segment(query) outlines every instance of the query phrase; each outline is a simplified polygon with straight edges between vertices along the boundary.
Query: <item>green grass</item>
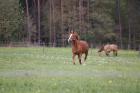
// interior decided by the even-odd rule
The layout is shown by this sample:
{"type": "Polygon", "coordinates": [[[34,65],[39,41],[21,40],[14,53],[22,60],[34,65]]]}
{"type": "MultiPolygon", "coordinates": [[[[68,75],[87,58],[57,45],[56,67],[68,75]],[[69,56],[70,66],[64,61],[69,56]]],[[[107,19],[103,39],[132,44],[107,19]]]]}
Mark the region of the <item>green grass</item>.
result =
{"type": "Polygon", "coordinates": [[[140,55],[138,55],[138,52],[134,51],[119,50],[119,55],[116,57],[112,56],[112,53],[109,58],[108,56],[107,58],[103,53],[102,56],[98,56],[97,51],[96,49],[90,49],[88,58],[85,66],[79,64],[78,59],[76,59],[76,65],[72,64],[72,58],[71,48],[48,48],[36,47],[32,47],[30,48],[0,48],[0,93],[140,93],[140,55]]]}

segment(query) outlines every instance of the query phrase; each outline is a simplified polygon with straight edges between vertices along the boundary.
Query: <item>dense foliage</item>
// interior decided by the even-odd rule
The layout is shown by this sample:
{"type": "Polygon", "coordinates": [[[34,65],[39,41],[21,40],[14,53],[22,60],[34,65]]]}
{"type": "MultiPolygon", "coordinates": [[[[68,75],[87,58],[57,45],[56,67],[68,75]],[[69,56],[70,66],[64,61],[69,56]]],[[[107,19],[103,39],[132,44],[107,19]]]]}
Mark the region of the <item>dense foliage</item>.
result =
{"type": "Polygon", "coordinates": [[[20,9],[19,8],[19,2],[16,0],[0,0],[0,42],[3,43],[1,42],[9,43],[11,41],[18,41],[22,39],[22,35],[25,33],[22,32],[23,24],[23,15],[20,9]]]}
{"type": "Polygon", "coordinates": [[[1,0],[0,3],[0,39],[1,43],[9,43],[15,41],[19,41],[23,42],[27,41],[31,43],[44,42],[48,45],[48,44],[52,44],[55,46],[63,46],[67,45],[67,36],[70,30],[72,29],[76,31],[80,34],[81,39],[87,40],[91,45],[93,44],[94,46],[99,44],[112,43],[116,43],[124,48],[134,48],[134,49],[138,48],[138,47],[140,43],[140,12],[139,14],[140,6],[140,1],[138,0],[18,0],[20,1],[14,0],[1,0]]]}

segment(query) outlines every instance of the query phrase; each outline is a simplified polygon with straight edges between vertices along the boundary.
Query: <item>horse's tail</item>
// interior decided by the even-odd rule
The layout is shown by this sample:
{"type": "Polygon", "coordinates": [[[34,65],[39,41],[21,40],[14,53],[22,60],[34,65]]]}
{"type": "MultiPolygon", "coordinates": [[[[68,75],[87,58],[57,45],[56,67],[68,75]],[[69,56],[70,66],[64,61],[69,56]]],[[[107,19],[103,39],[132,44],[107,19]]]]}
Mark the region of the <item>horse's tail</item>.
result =
{"type": "Polygon", "coordinates": [[[85,53],[85,59],[83,60],[86,60],[88,55],[88,49],[85,53]]]}

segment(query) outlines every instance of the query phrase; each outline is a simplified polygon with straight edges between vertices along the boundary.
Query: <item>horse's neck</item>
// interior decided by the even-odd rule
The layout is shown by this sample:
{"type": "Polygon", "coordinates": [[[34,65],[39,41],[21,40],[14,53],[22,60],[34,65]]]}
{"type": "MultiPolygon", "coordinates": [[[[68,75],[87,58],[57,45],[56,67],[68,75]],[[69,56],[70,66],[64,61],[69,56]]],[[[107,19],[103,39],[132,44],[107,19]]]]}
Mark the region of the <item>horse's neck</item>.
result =
{"type": "Polygon", "coordinates": [[[78,47],[79,40],[76,40],[72,42],[72,44],[73,48],[77,49],[78,47]]]}

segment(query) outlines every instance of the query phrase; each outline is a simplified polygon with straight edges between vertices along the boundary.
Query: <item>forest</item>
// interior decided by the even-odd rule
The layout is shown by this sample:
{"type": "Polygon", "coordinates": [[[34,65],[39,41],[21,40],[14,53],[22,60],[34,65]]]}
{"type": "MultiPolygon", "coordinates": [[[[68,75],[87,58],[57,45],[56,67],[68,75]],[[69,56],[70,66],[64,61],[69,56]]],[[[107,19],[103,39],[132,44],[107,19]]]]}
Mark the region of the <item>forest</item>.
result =
{"type": "Polygon", "coordinates": [[[110,43],[114,43],[118,44],[120,48],[125,49],[139,49],[140,45],[140,0],[0,0],[0,46],[8,46],[14,44],[19,44],[44,45],[48,46],[61,47],[65,47],[69,45],[67,41],[68,35],[71,30],[77,31],[80,36],[80,39],[85,40],[90,44],[90,47],[96,47],[103,44],[110,43]]]}

